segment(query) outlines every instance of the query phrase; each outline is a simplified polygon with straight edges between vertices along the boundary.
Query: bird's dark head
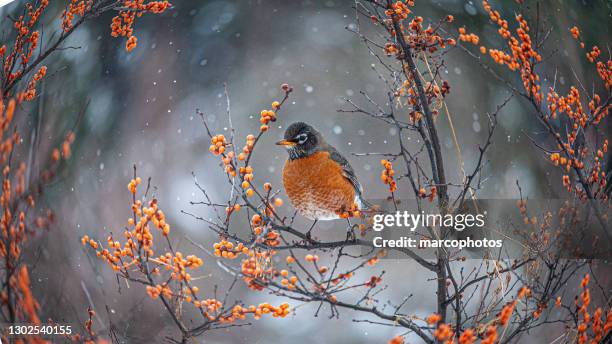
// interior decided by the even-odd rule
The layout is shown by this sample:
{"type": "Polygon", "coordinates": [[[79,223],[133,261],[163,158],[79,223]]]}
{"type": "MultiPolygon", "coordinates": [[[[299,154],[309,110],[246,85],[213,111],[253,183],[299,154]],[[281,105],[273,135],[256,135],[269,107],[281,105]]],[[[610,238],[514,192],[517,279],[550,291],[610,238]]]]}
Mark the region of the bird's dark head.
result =
{"type": "Polygon", "coordinates": [[[310,156],[312,154],[318,151],[323,140],[319,132],[311,126],[302,122],[297,122],[290,125],[286,130],[284,134],[284,139],[276,143],[278,145],[282,145],[286,147],[291,160],[310,156]]]}

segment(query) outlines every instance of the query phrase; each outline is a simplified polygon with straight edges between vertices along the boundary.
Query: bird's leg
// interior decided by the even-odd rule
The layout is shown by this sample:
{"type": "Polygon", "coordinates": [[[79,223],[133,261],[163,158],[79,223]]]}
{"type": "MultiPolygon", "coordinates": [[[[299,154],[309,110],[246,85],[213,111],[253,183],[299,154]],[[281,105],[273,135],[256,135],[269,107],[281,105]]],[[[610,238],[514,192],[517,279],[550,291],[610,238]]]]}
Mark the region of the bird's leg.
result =
{"type": "Polygon", "coordinates": [[[347,218],[348,227],[347,232],[347,236],[346,240],[349,241],[355,241],[356,239],[356,237],[353,226],[351,223],[349,218],[347,218]]]}
{"type": "Polygon", "coordinates": [[[315,226],[318,220],[315,219],[309,230],[306,233],[306,238],[308,242],[312,242],[311,233],[315,226]]]}

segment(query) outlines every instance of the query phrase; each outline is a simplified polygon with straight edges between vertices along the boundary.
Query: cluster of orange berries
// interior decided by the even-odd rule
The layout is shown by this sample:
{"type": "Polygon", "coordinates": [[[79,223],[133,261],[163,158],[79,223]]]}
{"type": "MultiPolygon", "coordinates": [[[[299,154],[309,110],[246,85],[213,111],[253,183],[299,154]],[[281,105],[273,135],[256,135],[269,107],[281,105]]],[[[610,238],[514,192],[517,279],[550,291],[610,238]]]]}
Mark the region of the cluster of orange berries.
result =
{"type": "Polygon", "coordinates": [[[289,276],[289,272],[286,270],[281,270],[280,272],[280,276],[282,277],[281,281],[281,285],[285,286],[287,289],[292,290],[296,288],[296,285],[298,281],[298,277],[296,276],[289,276]]]}
{"type": "MultiPolygon", "coordinates": [[[[432,54],[434,53],[439,49],[445,49],[447,45],[453,46],[457,45],[455,39],[451,38],[445,39],[438,33],[438,29],[435,29],[430,26],[423,30],[423,17],[417,16],[409,22],[408,28],[411,32],[411,34],[407,36],[407,41],[410,46],[410,48],[417,52],[426,51],[432,54]]],[[[447,16],[446,21],[450,20],[447,16]]]]}
{"type": "Polygon", "coordinates": [[[589,62],[594,63],[595,61],[599,56],[601,52],[601,51],[597,46],[593,46],[592,50],[591,51],[586,53],[586,56],[589,62]]]}
{"type": "Polygon", "coordinates": [[[162,210],[157,208],[157,201],[152,199],[151,207],[142,209],[143,210],[157,229],[161,230],[164,236],[168,235],[170,231],[170,226],[165,220],[165,215],[162,210]]]}
{"type": "Polygon", "coordinates": [[[357,203],[353,203],[350,207],[351,208],[343,208],[338,211],[337,210],[337,214],[340,218],[345,219],[356,217],[360,217],[361,213],[359,206],[357,203]]]}
{"type": "Polygon", "coordinates": [[[262,217],[258,214],[254,214],[251,219],[251,224],[253,233],[256,235],[260,235],[263,231],[263,227],[264,223],[262,217]]]}
{"type": "MultiPolygon", "coordinates": [[[[414,110],[409,112],[409,116],[410,122],[411,124],[416,125],[423,117],[422,113],[419,111],[414,110]]],[[[414,93],[415,92],[411,89],[409,92],[409,93],[412,97],[412,93],[414,93]]],[[[416,101],[416,98],[410,98],[413,99],[416,101]]]]}
{"type": "MultiPolygon", "coordinates": [[[[497,325],[505,326],[507,325],[514,310],[518,302],[518,299],[531,297],[531,292],[529,288],[524,287],[519,290],[516,299],[506,305],[502,310],[495,321],[490,325],[486,327],[481,343],[488,344],[492,344],[496,343],[497,337],[497,325]]],[[[451,325],[440,321],[442,319],[440,315],[436,314],[432,314],[425,319],[428,325],[437,325],[433,336],[439,341],[446,344],[450,344],[455,343],[455,331],[451,325]]],[[[459,335],[458,342],[460,344],[474,344],[477,338],[476,331],[473,329],[467,328],[459,335]]]]}
{"type": "Polygon", "coordinates": [[[451,325],[450,325],[446,323],[439,323],[434,333],[434,337],[441,342],[443,342],[447,343],[446,341],[454,336],[454,332],[452,329],[451,325]]]}
{"type": "Polygon", "coordinates": [[[70,130],[66,135],[63,141],[61,147],[61,152],[59,148],[53,148],[51,156],[52,162],[58,162],[62,156],[65,160],[69,159],[72,154],[72,144],[75,139],[75,134],[70,130]]]}
{"type": "Polygon", "coordinates": [[[434,313],[430,315],[425,319],[425,320],[427,324],[431,325],[435,325],[439,322],[440,322],[442,318],[439,314],[435,313],[434,313]]]}
{"type": "Polygon", "coordinates": [[[220,257],[231,259],[235,259],[240,254],[248,254],[249,249],[242,243],[237,244],[239,245],[234,245],[233,243],[226,240],[222,240],[219,242],[214,244],[214,252],[215,256],[220,257]]]}
{"type": "Polygon", "coordinates": [[[307,254],[304,259],[308,262],[312,262],[313,263],[318,261],[319,259],[319,257],[317,255],[307,254]]]}
{"type": "MultiPolygon", "coordinates": [[[[147,286],[146,289],[147,294],[154,300],[158,298],[161,295],[167,297],[177,296],[175,292],[171,289],[167,283],[163,283],[161,284],[157,284],[153,286],[147,286]]],[[[200,289],[194,286],[194,287],[184,289],[186,296],[180,295],[181,298],[185,301],[191,303],[193,302],[196,307],[202,307],[204,302],[202,302],[195,300],[190,294],[195,294],[200,289]]]]}
{"type": "Polygon", "coordinates": [[[137,186],[141,184],[142,181],[140,177],[137,177],[131,180],[130,181],[127,186],[128,190],[133,194],[136,194],[137,190],[137,186]]]}
{"type": "MultiPolygon", "coordinates": [[[[459,34],[459,40],[463,42],[470,43],[474,45],[478,45],[480,40],[479,36],[473,33],[467,33],[465,27],[458,28],[459,34]]],[[[510,59],[509,55],[504,55],[500,54],[500,51],[495,51],[493,56],[496,62],[503,63],[498,61],[510,59]]],[[[483,55],[487,53],[487,48],[484,46],[480,46],[479,50],[483,55]]]]}
{"type": "Polygon", "coordinates": [[[435,186],[431,186],[430,188],[430,192],[428,193],[426,189],[423,187],[422,186],[419,190],[419,194],[418,194],[420,198],[426,198],[431,202],[434,200],[437,194],[437,187],[435,186]]]}
{"type": "Polygon", "coordinates": [[[228,150],[229,143],[226,140],[225,136],[223,134],[219,134],[211,137],[211,144],[208,150],[216,156],[221,156],[221,159],[225,167],[225,171],[232,177],[236,177],[236,172],[234,166],[233,161],[235,154],[233,150],[228,150]]]}
{"type": "Polygon", "coordinates": [[[578,310],[578,324],[577,328],[578,334],[578,338],[577,342],[580,344],[593,343],[600,343],[604,337],[612,330],[612,309],[609,308],[605,323],[602,321],[603,315],[603,309],[599,306],[591,316],[588,311],[588,307],[591,301],[590,291],[588,287],[590,280],[590,275],[587,273],[581,281],[580,286],[581,293],[576,299],[575,303],[578,310]],[[589,325],[593,331],[591,337],[588,332],[589,325]]]}
{"type": "Polygon", "coordinates": [[[129,52],[133,50],[137,45],[137,39],[133,34],[133,25],[136,18],[141,16],[145,13],[149,13],[158,14],[162,13],[172,5],[167,1],[152,1],[145,4],[143,0],[123,0],[123,6],[118,15],[112,19],[111,30],[111,35],[114,37],[127,37],[126,46],[126,50],[129,52]]]}
{"type": "Polygon", "coordinates": [[[230,206],[226,207],[225,212],[226,210],[226,214],[230,215],[231,213],[240,211],[242,207],[240,204],[237,203],[232,206],[230,206]]]}
{"type": "MultiPolygon", "coordinates": [[[[600,77],[604,82],[606,89],[612,88],[612,60],[608,60],[607,64],[602,61],[597,61],[596,66],[597,71],[600,77]]],[[[601,51],[597,46],[594,46],[591,51],[586,53],[587,60],[592,63],[594,63],[600,55],[601,51]]],[[[576,40],[580,41],[580,47],[584,49],[585,43],[580,40],[580,30],[575,26],[570,29],[571,34],[576,40]]]]}
{"type": "Polygon", "coordinates": [[[365,283],[365,286],[369,288],[375,288],[378,284],[382,282],[382,278],[378,276],[371,276],[369,280],[365,283]]]}
{"type": "Polygon", "coordinates": [[[209,151],[216,155],[216,156],[225,153],[227,144],[225,136],[222,134],[218,134],[220,135],[216,135],[211,138],[211,144],[209,148],[209,151]]]}
{"type": "Polygon", "coordinates": [[[254,195],[254,191],[251,187],[251,181],[252,183],[254,177],[253,172],[253,168],[250,166],[246,166],[244,167],[240,167],[239,172],[243,179],[243,181],[241,185],[244,190],[245,188],[245,194],[249,197],[253,196],[254,195]]]}
{"type": "Polygon", "coordinates": [[[422,25],[423,21],[423,17],[419,16],[416,16],[410,21],[408,25],[409,29],[417,33],[423,31],[423,27],[422,25]]]}
{"type": "Polygon", "coordinates": [[[128,247],[124,250],[121,249],[121,244],[118,242],[114,242],[111,236],[108,237],[108,241],[109,249],[103,249],[99,251],[96,249],[99,247],[98,243],[86,235],[81,238],[82,245],[88,245],[93,248],[96,252],[97,257],[108,263],[115,272],[121,269],[120,262],[121,264],[121,257],[127,255],[133,255],[132,251],[128,247]]]}
{"type": "Polygon", "coordinates": [[[236,319],[240,319],[242,320],[247,319],[245,315],[249,313],[253,314],[254,319],[258,320],[265,314],[272,314],[273,317],[279,317],[284,318],[289,314],[290,310],[288,303],[284,303],[277,307],[273,306],[268,303],[263,303],[256,306],[252,305],[248,307],[237,305],[233,307],[231,316],[223,318],[221,322],[232,322],[236,319]]]}
{"type": "Polygon", "coordinates": [[[256,141],[256,137],[254,135],[250,134],[246,136],[246,143],[244,147],[243,146],[243,151],[238,156],[238,160],[242,161],[246,160],[247,157],[252,151],[256,141]]]}
{"type": "Polygon", "coordinates": [[[167,298],[174,296],[180,298],[184,301],[192,304],[196,307],[205,310],[204,314],[209,321],[213,321],[218,320],[223,323],[230,322],[234,320],[227,317],[222,317],[218,318],[216,313],[217,313],[222,309],[223,305],[219,300],[215,299],[198,300],[195,294],[199,292],[199,288],[195,286],[187,286],[182,289],[183,293],[178,295],[171,289],[167,283],[157,284],[153,286],[147,286],[146,289],[148,295],[153,299],[157,299],[161,295],[167,298]]]}
{"type": "MultiPolygon", "coordinates": [[[[3,71],[5,86],[11,86],[16,79],[23,76],[22,73],[26,68],[33,54],[38,46],[40,35],[38,31],[33,30],[45,8],[48,6],[48,0],[44,0],[39,2],[36,8],[29,3],[25,5],[26,9],[26,14],[20,16],[14,20],[13,26],[16,32],[12,50],[6,56],[7,50],[6,45],[0,46],[0,56],[4,62],[3,71]]],[[[33,99],[35,93],[31,91],[29,85],[25,92],[20,92],[17,97],[20,102],[33,99]]],[[[46,71],[46,68],[41,74],[40,70],[34,77],[39,76],[41,79],[46,71]]]]}
{"type": "MultiPolygon", "coordinates": [[[[254,214],[251,219],[251,226],[253,234],[257,236],[261,235],[264,231],[265,223],[260,214],[254,214]]],[[[271,246],[276,246],[281,242],[278,242],[279,234],[275,231],[270,231],[266,236],[266,243],[271,246]]],[[[281,198],[275,198],[274,203],[277,206],[281,206],[283,202],[281,198]]],[[[272,205],[268,205],[265,211],[266,215],[271,215],[272,205]]],[[[262,242],[260,237],[257,242],[262,242]]]]}
{"type": "Polygon", "coordinates": [[[511,55],[499,50],[491,49],[489,51],[490,56],[499,64],[505,64],[512,71],[519,70],[524,87],[527,93],[532,96],[537,103],[541,103],[542,99],[542,95],[540,91],[539,77],[533,70],[532,59],[536,62],[540,62],[542,58],[540,54],[535,51],[531,38],[529,34],[530,29],[526,21],[522,15],[518,14],[515,18],[520,27],[516,29],[517,37],[514,37],[508,29],[508,22],[502,18],[498,11],[493,10],[491,6],[487,0],[483,0],[483,5],[491,20],[499,26],[498,32],[502,38],[506,39],[511,55]]]}
{"type": "Polygon", "coordinates": [[[28,21],[28,26],[32,27],[38,20],[44,9],[48,6],[49,2],[48,0],[41,0],[38,7],[35,9],[33,5],[29,3],[25,5],[27,13],[30,18],[29,23],[28,21]]]}
{"type": "MultiPolygon", "coordinates": [[[[16,101],[11,98],[5,106],[3,99],[0,96],[0,127],[2,136],[0,137],[4,138],[4,134],[6,134],[14,117],[16,106],[16,101]]],[[[12,138],[9,137],[0,142],[0,163],[5,164],[13,151],[13,147],[19,142],[19,136],[17,132],[15,132],[12,138]]]]}
{"type": "MultiPolygon", "coordinates": [[[[606,89],[608,89],[608,90],[612,88],[612,60],[608,60],[606,65],[604,62],[600,61],[597,62],[596,67],[598,73],[601,79],[604,81],[606,89]]],[[[606,109],[608,109],[607,106],[606,109]]]]}
{"type": "MultiPolygon", "coordinates": [[[[137,221],[133,218],[129,218],[127,222],[131,230],[129,228],[124,231],[124,235],[126,240],[123,246],[111,236],[107,237],[108,247],[100,249],[98,242],[84,235],[81,240],[82,244],[91,246],[96,251],[96,255],[109,264],[114,271],[121,271],[125,273],[128,267],[134,264],[139,265],[142,258],[134,256],[136,252],[142,252],[150,257],[154,256],[153,245],[153,235],[149,229],[150,223],[154,226],[166,237],[170,231],[170,225],[166,222],[164,212],[158,208],[157,200],[154,199],[149,202],[148,207],[142,205],[142,201],[136,200],[132,206],[132,210],[135,215],[139,217],[137,221]]],[[[181,253],[177,252],[174,256],[169,253],[159,257],[156,261],[158,264],[165,265],[169,271],[171,264],[175,264],[174,278],[181,280],[189,277],[184,272],[184,267],[199,267],[202,263],[201,259],[194,256],[187,256],[184,260],[181,253]]],[[[129,182],[128,188],[134,196],[138,186],[141,182],[140,178],[136,177],[129,182]]]]}
{"type": "MultiPolygon", "coordinates": [[[[416,52],[427,51],[430,53],[434,53],[440,48],[444,49],[447,44],[452,45],[456,44],[455,39],[444,39],[437,33],[439,26],[435,29],[429,26],[425,30],[423,27],[423,18],[419,16],[414,17],[408,24],[406,28],[402,22],[407,19],[411,13],[410,7],[414,7],[414,1],[410,0],[405,2],[399,1],[394,2],[385,12],[388,19],[379,20],[377,16],[371,16],[372,21],[376,23],[381,22],[387,26],[393,37],[396,37],[394,22],[399,22],[400,31],[405,31],[404,36],[407,43],[412,50],[416,52]]],[[[401,53],[399,47],[392,43],[385,44],[384,52],[388,55],[394,55],[399,56],[401,53]]],[[[445,19],[448,22],[452,22],[455,18],[449,14],[445,19]]]]}
{"type": "Polygon", "coordinates": [[[466,28],[462,27],[458,29],[459,33],[459,40],[477,45],[478,45],[479,41],[479,37],[476,34],[472,33],[466,33],[466,28]]]}
{"type": "Polygon", "coordinates": [[[261,124],[260,131],[263,132],[267,131],[269,128],[268,124],[271,122],[275,122],[276,120],[276,113],[280,108],[280,102],[276,101],[275,101],[271,103],[272,110],[262,110],[260,114],[260,122],[261,124]]]}
{"type": "Polygon", "coordinates": [[[347,281],[353,277],[353,272],[348,272],[346,273],[341,273],[335,278],[331,279],[331,283],[334,285],[337,285],[344,281],[347,281]]]}
{"type": "Polygon", "coordinates": [[[260,282],[267,283],[268,277],[273,275],[273,270],[271,266],[271,257],[277,253],[273,250],[249,250],[247,259],[242,259],[241,271],[243,275],[243,279],[249,288],[254,290],[261,291],[264,287],[260,282]]]}
{"type": "Polygon", "coordinates": [[[396,45],[393,43],[386,43],[384,49],[384,51],[387,56],[396,55],[400,52],[396,45]]]}
{"type": "Polygon", "coordinates": [[[187,269],[195,269],[203,265],[202,259],[194,255],[188,255],[184,257],[182,253],[177,251],[174,255],[168,252],[164,255],[159,256],[158,260],[161,264],[165,266],[166,270],[172,270],[171,278],[175,280],[189,282],[191,279],[191,275],[187,271],[187,269]]]}
{"type": "Polygon", "coordinates": [[[578,27],[574,26],[575,27],[570,28],[570,31],[574,39],[579,39],[580,33],[580,31],[578,27]]]}
{"type": "Polygon", "coordinates": [[[387,255],[387,251],[386,250],[382,250],[378,252],[377,255],[369,259],[368,258],[367,265],[370,266],[374,266],[379,262],[380,258],[385,256],[387,255]]]}
{"type": "MultiPolygon", "coordinates": [[[[608,139],[605,139],[600,149],[597,149],[594,159],[594,163],[586,183],[593,184],[599,183],[599,190],[605,190],[607,183],[606,175],[606,171],[602,171],[602,162],[604,158],[604,154],[608,152],[608,139]]],[[[603,193],[601,197],[605,197],[605,193],[603,193]]]]}
{"type": "Polygon", "coordinates": [[[600,121],[608,115],[611,106],[603,106],[601,103],[601,98],[598,94],[594,94],[591,100],[589,101],[588,106],[591,112],[592,122],[595,124],[599,124],[600,121]]]}
{"type": "MultiPolygon", "coordinates": [[[[16,195],[20,196],[21,195],[26,191],[25,187],[25,180],[27,169],[26,163],[24,162],[20,162],[19,166],[15,174],[15,178],[17,182],[16,185],[17,183],[15,190],[16,195]]],[[[25,226],[25,223],[23,223],[25,216],[22,211],[20,214],[20,226],[25,226]]],[[[7,167],[5,167],[6,171],[7,167]]]]}
{"type": "Polygon", "coordinates": [[[590,320],[590,316],[588,312],[588,306],[590,303],[590,291],[587,287],[590,279],[590,275],[586,274],[582,280],[580,287],[582,291],[579,298],[576,299],[576,305],[578,309],[578,314],[583,317],[577,328],[579,334],[578,343],[587,343],[587,335],[586,331],[588,327],[590,320]]]}
{"type": "Polygon", "coordinates": [[[557,152],[550,154],[550,159],[556,167],[557,166],[561,165],[563,166],[567,166],[568,170],[571,166],[571,164],[567,165],[568,161],[568,159],[559,155],[561,154],[557,152]]]}
{"type": "Polygon", "coordinates": [[[84,235],[81,239],[82,244],[84,245],[89,244],[92,248],[96,249],[98,248],[98,244],[95,240],[91,239],[90,239],[88,235],[84,235]]]}
{"type": "MultiPolygon", "coordinates": [[[[547,95],[547,100],[549,112],[546,118],[556,118],[558,114],[566,114],[570,124],[566,134],[566,143],[558,147],[565,153],[566,157],[561,156],[559,153],[551,153],[550,160],[557,166],[561,165],[565,167],[565,171],[569,172],[571,168],[578,169],[583,169],[585,165],[583,159],[587,153],[585,148],[577,152],[572,148],[581,130],[587,127],[590,123],[597,124],[608,115],[609,107],[601,105],[601,98],[596,93],[587,105],[591,113],[587,113],[582,106],[581,95],[577,88],[572,86],[566,96],[560,96],[551,88],[547,95]]],[[[600,183],[600,190],[605,184],[605,173],[601,169],[601,165],[607,146],[605,141],[601,149],[595,150],[594,163],[591,168],[587,182],[590,184],[600,183]]],[[[564,176],[564,184],[571,192],[571,186],[569,182],[569,176],[564,176]]]]}
{"type": "Polygon", "coordinates": [[[165,297],[169,297],[173,294],[171,289],[166,285],[159,285],[159,284],[155,286],[147,286],[146,289],[147,294],[154,300],[158,298],[162,293],[165,297]]]}
{"type": "Polygon", "coordinates": [[[382,172],[380,177],[383,183],[388,185],[389,187],[389,191],[392,193],[396,191],[397,189],[397,185],[395,180],[394,179],[395,172],[393,169],[392,164],[390,161],[383,159],[382,161],[381,159],[381,164],[384,168],[382,172]]]}
{"type": "Polygon", "coordinates": [[[526,225],[530,223],[535,223],[538,219],[534,217],[530,220],[527,213],[527,200],[523,199],[518,199],[520,200],[517,200],[516,204],[519,209],[520,213],[523,217],[523,220],[526,225]]]}
{"type": "MultiPolygon", "coordinates": [[[[568,117],[578,125],[584,128],[588,120],[588,117],[584,111],[582,106],[580,93],[576,87],[571,86],[567,96],[560,96],[550,87],[547,97],[548,106],[550,111],[550,117],[555,118],[557,113],[561,114],[566,113],[568,117]]],[[[578,128],[574,128],[576,131],[578,128]]]]}
{"type": "Polygon", "coordinates": [[[531,290],[526,287],[522,287],[517,294],[517,298],[505,305],[502,309],[498,316],[497,321],[501,326],[506,326],[510,320],[515,308],[518,303],[518,300],[522,298],[527,298],[531,297],[531,290]]]}
{"type": "Polygon", "coordinates": [[[391,8],[387,9],[385,13],[389,18],[393,18],[395,16],[403,20],[403,19],[407,19],[409,14],[412,12],[408,7],[409,4],[410,7],[414,6],[414,2],[412,1],[408,1],[405,3],[401,1],[396,1],[391,6],[391,8]],[[406,3],[408,4],[407,6],[406,3]]]}
{"type": "Polygon", "coordinates": [[[271,230],[266,233],[265,239],[263,238],[259,238],[258,241],[264,240],[264,241],[266,245],[271,247],[275,247],[280,245],[280,235],[277,231],[273,230],[271,230]]]}
{"type": "Polygon", "coordinates": [[[93,318],[95,315],[95,311],[89,307],[88,308],[88,318],[85,322],[85,326],[86,330],[91,338],[93,338],[95,335],[92,328],[93,322],[93,318]]]}
{"type": "MultiPolygon", "coordinates": [[[[34,75],[28,84],[25,90],[19,93],[17,96],[19,103],[21,103],[24,101],[29,101],[33,100],[36,95],[36,86],[37,82],[41,80],[46,74],[47,70],[47,66],[42,66],[34,75]]],[[[37,37],[37,32],[36,35],[37,37]]]]}
{"type": "Polygon", "coordinates": [[[81,0],[71,0],[71,1],[67,8],[63,11],[62,16],[62,29],[66,32],[72,31],[73,26],[73,22],[76,15],[83,17],[85,13],[91,11],[93,3],[93,0],[89,0],[85,1],[81,0]]]}
{"type": "Polygon", "coordinates": [[[405,344],[404,339],[403,337],[398,335],[394,337],[388,341],[388,344],[405,344]]]}
{"type": "MultiPolygon", "coordinates": [[[[441,99],[445,97],[450,91],[450,85],[447,80],[443,80],[442,82],[442,86],[439,86],[437,82],[427,82],[426,85],[426,92],[427,92],[430,99],[436,98],[441,99]]],[[[413,123],[415,122],[417,121],[413,121],[413,123]]]]}
{"type": "MultiPolygon", "coordinates": [[[[501,65],[506,64],[511,71],[514,71],[521,67],[520,66],[517,61],[516,61],[508,54],[500,50],[496,49],[489,49],[489,54],[493,60],[497,63],[501,65]]],[[[485,48],[485,54],[486,52],[486,46],[485,48]]]]}

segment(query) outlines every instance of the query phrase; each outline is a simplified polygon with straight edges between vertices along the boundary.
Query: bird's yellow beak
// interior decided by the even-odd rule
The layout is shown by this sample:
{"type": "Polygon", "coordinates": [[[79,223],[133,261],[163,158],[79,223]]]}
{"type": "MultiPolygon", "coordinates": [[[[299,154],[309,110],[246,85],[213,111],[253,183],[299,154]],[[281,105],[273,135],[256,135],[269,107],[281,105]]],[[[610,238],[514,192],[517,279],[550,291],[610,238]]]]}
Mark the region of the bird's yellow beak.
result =
{"type": "Polygon", "coordinates": [[[276,145],[289,146],[294,146],[298,144],[294,141],[290,140],[282,140],[277,142],[276,141],[276,145]]]}

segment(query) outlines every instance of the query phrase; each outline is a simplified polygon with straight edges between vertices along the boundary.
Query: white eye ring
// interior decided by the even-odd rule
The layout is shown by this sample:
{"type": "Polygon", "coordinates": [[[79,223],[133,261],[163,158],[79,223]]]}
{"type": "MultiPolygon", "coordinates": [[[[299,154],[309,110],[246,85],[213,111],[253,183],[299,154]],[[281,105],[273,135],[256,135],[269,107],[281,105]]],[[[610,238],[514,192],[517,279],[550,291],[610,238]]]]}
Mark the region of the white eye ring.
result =
{"type": "Polygon", "coordinates": [[[304,133],[301,134],[296,136],[295,139],[297,140],[298,144],[302,144],[306,142],[308,138],[308,135],[304,133]]]}

